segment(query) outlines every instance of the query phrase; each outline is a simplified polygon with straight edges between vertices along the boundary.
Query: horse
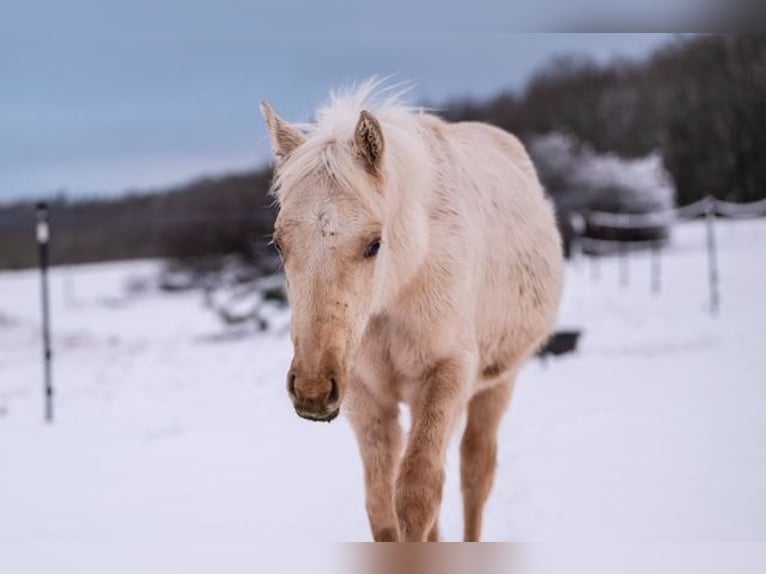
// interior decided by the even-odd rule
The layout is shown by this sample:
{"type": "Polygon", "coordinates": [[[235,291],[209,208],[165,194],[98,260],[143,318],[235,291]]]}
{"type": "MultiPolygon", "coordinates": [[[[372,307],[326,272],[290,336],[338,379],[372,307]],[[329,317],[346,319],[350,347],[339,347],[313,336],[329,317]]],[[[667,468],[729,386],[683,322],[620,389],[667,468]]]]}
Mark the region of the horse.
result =
{"type": "Polygon", "coordinates": [[[278,209],[272,242],[281,255],[292,312],[290,331],[294,354],[287,376],[287,391],[298,416],[313,421],[332,421],[343,407],[357,440],[364,470],[367,515],[374,541],[438,541],[438,519],[445,479],[445,451],[458,422],[464,423],[460,449],[465,541],[478,541],[482,533],[482,517],[496,471],[498,430],[521,366],[546,340],[554,328],[563,282],[563,255],[553,210],[522,143],[515,136],[488,124],[472,122],[450,123],[423,109],[407,105],[404,98],[373,81],[332,95],[311,124],[288,124],[265,102],[260,103],[275,154],[272,190],[278,209]],[[399,418],[401,405],[409,406],[411,422],[406,444],[399,418]]]}

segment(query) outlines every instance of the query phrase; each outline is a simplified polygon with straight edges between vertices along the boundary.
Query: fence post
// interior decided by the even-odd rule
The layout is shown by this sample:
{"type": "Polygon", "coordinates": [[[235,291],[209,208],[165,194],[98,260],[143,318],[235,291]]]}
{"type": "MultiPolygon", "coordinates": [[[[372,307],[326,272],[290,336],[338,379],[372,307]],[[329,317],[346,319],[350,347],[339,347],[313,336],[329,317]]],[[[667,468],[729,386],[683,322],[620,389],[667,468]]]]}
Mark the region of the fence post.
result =
{"type": "Polygon", "coordinates": [[[42,329],[44,380],[44,418],[46,423],[51,423],[53,419],[53,391],[51,373],[51,365],[52,357],[50,333],[50,321],[48,276],[49,254],[49,241],[50,237],[48,217],[48,209],[46,203],[40,201],[36,208],[36,235],[41,278],[42,329]]]}
{"type": "Polygon", "coordinates": [[[628,262],[627,247],[624,241],[620,241],[618,244],[619,264],[620,287],[625,288],[629,285],[629,273],[628,262]]]}
{"type": "Polygon", "coordinates": [[[707,245],[708,259],[709,280],[710,298],[710,311],[712,315],[717,315],[720,307],[719,278],[716,243],[714,226],[715,216],[715,199],[710,195],[707,200],[706,209],[707,245]]]}
{"type": "Polygon", "coordinates": [[[588,257],[590,264],[590,276],[592,280],[598,281],[600,278],[600,272],[598,256],[594,253],[590,253],[588,257]]]}
{"type": "Polygon", "coordinates": [[[575,267],[579,268],[585,262],[581,260],[585,255],[581,239],[584,234],[586,225],[584,217],[580,213],[572,212],[567,215],[571,232],[569,244],[569,257],[575,267]]]}
{"type": "Polygon", "coordinates": [[[651,259],[650,276],[650,286],[652,294],[658,294],[661,289],[661,270],[660,249],[659,240],[652,242],[650,255],[651,259]]]}

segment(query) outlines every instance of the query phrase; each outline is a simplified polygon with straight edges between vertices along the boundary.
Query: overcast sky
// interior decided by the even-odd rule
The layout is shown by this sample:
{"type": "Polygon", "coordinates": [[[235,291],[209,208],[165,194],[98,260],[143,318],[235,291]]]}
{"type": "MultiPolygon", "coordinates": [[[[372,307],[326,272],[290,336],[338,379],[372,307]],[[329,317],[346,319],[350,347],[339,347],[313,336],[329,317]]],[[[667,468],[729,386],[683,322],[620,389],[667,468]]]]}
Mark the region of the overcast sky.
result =
{"type": "Polygon", "coordinates": [[[16,18],[3,18],[0,27],[0,200],[41,195],[62,189],[74,193],[106,193],[178,183],[200,175],[255,167],[268,159],[268,142],[257,104],[266,98],[289,120],[306,120],[331,88],[376,75],[416,81],[411,97],[416,101],[437,102],[464,95],[479,97],[491,95],[502,89],[522,87],[532,71],[560,53],[584,53],[602,62],[615,57],[642,57],[671,38],[666,35],[526,35],[480,32],[456,19],[453,33],[386,32],[387,23],[342,31],[322,26],[319,12],[311,29],[285,31],[278,23],[280,15],[268,17],[256,8],[231,11],[232,2],[223,2],[214,11],[192,10],[181,0],[165,0],[161,14],[153,3],[133,0],[131,13],[98,13],[101,4],[80,0],[59,3],[66,11],[40,13],[40,4],[31,0],[5,11],[16,18]]]}

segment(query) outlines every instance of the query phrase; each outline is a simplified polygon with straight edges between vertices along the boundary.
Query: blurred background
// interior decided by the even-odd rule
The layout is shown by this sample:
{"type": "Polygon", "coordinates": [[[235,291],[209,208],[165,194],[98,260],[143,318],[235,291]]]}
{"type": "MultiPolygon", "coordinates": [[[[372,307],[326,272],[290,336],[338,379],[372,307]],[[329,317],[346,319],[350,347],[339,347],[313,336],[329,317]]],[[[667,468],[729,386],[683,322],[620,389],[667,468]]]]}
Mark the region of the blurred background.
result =
{"type": "MultiPolygon", "coordinates": [[[[208,540],[368,540],[360,464],[349,424],[311,425],[294,416],[283,383],[290,358],[289,313],[276,254],[268,244],[276,211],[268,192],[271,176],[269,140],[257,104],[265,98],[289,121],[306,122],[331,91],[375,76],[409,84],[408,99],[452,121],[479,120],[513,131],[525,142],[557,211],[568,260],[566,290],[557,335],[522,375],[501,436],[500,470],[484,528],[489,540],[753,540],[766,538],[766,372],[762,357],[766,317],[766,36],[753,34],[506,34],[452,18],[454,33],[385,33],[395,14],[385,10],[378,21],[359,14],[354,32],[322,32],[322,10],[307,7],[303,24],[284,34],[289,8],[224,6],[212,12],[174,2],[108,9],[83,0],[41,12],[35,2],[17,6],[0,33],[0,469],[0,539],[189,538],[208,540]],[[36,205],[47,203],[53,402],[53,424],[43,425],[44,355],[36,205]]],[[[458,539],[462,529],[456,452],[452,451],[442,527],[447,539],[458,539]]],[[[685,3],[649,2],[647,13],[670,15],[685,3]]],[[[528,21],[544,21],[542,6],[524,15],[528,21]]]]}
{"type": "Polygon", "coordinates": [[[13,36],[3,39],[3,129],[0,137],[1,267],[28,267],[36,261],[35,245],[27,240],[35,200],[49,199],[57,232],[52,259],[58,264],[152,257],[184,259],[234,255],[253,262],[262,255],[257,246],[270,232],[274,213],[269,209],[270,145],[256,104],[269,99],[286,119],[310,122],[314,108],[333,90],[376,75],[411,84],[410,99],[452,120],[484,120],[518,134],[529,145],[547,188],[563,212],[593,208],[641,212],[673,205],[686,205],[708,196],[740,204],[765,198],[766,164],[761,160],[766,134],[762,36],[596,35],[418,34],[362,38],[310,36],[265,37],[215,34],[203,37],[117,38],[97,42],[81,38],[41,45],[13,36]],[[576,161],[582,173],[573,174],[567,162],[576,161]]]}

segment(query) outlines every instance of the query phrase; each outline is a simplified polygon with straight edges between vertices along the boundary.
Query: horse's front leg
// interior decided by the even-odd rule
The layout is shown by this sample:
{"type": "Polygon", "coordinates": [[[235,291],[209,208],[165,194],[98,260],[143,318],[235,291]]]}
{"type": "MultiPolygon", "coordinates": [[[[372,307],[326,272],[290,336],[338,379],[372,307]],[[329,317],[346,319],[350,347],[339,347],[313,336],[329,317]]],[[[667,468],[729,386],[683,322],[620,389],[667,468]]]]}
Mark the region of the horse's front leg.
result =
{"type": "Polygon", "coordinates": [[[442,498],[445,477],[444,464],[447,445],[453,425],[464,400],[467,371],[459,361],[445,360],[430,369],[412,406],[412,427],[406,451],[402,460],[397,478],[395,499],[401,539],[407,541],[424,541],[431,531],[436,532],[436,523],[442,498]]]}
{"type": "Polygon", "coordinates": [[[356,381],[352,391],[348,416],[356,435],[364,467],[366,495],[366,508],[374,540],[378,542],[390,541],[395,542],[399,540],[398,526],[394,505],[394,479],[402,448],[402,430],[398,419],[399,411],[398,404],[394,401],[385,404],[373,396],[360,381],[356,381]]]}

